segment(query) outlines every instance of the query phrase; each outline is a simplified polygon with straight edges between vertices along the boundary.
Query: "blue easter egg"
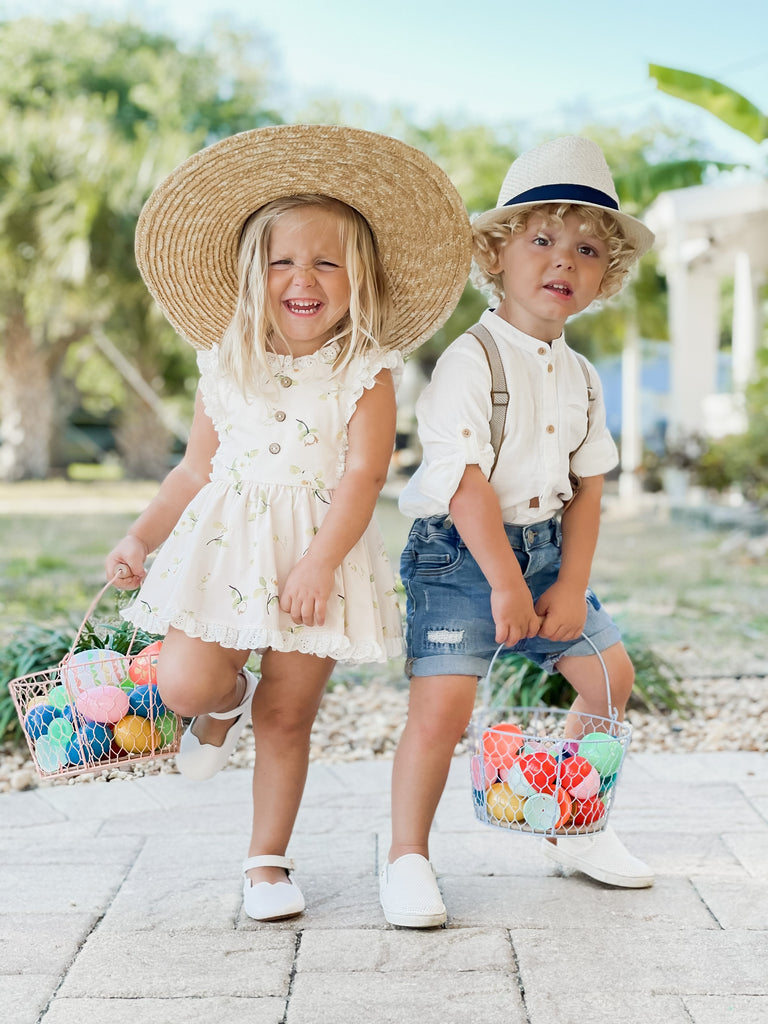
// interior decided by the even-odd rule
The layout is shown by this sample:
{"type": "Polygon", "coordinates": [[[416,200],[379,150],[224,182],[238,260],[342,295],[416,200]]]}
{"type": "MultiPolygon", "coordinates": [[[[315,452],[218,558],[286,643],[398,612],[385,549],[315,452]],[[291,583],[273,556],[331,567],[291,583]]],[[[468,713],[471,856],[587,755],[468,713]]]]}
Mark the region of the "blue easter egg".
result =
{"type": "Polygon", "coordinates": [[[24,727],[27,734],[34,742],[47,732],[49,725],[56,717],[60,717],[60,712],[53,706],[49,704],[37,704],[31,708],[24,716],[24,727]]]}
{"type": "Polygon", "coordinates": [[[66,754],[70,764],[75,765],[96,761],[110,753],[113,736],[112,731],[104,725],[96,722],[86,722],[74,736],[66,750],[66,754]]]}
{"type": "Polygon", "coordinates": [[[131,713],[146,718],[152,717],[157,718],[165,714],[167,710],[157,691],[157,686],[153,684],[139,684],[129,694],[129,705],[131,713]]]}

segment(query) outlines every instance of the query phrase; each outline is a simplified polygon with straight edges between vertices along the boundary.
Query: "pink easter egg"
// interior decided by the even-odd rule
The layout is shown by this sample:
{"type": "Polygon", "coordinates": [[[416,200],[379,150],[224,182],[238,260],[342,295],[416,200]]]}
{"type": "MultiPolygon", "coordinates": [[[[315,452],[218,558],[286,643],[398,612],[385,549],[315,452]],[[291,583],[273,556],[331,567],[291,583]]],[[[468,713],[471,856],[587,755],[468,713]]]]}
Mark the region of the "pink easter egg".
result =
{"type": "Polygon", "coordinates": [[[78,711],[86,720],[103,724],[114,724],[121,720],[126,714],[129,708],[129,695],[118,686],[108,685],[103,685],[88,689],[79,694],[76,700],[76,706],[78,711]]]}
{"type": "Polygon", "coordinates": [[[600,775],[594,767],[581,782],[576,785],[571,787],[569,791],[574,798],[578,800],[584,800],[597,795],[599,791],[601,783],[600,775]]]}
{"type": "Polygon", "coordinates": [[[479,755],[475,755],[471,758],[470,765],[471,775],[473,788],[477,790],[485,790],[491,784],[495,783],[497,779],[497,770],[495,766],[487,762],[483,766],[483,758],[479,755]]]}

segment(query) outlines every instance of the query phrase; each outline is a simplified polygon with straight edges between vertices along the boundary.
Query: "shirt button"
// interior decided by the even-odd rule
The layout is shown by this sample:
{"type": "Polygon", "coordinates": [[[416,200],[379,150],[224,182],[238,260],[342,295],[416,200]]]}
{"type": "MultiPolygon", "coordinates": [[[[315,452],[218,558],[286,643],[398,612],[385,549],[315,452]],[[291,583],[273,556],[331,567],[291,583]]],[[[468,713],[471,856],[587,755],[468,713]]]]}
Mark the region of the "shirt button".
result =
{"type": "Polygon", "coordinates": [[[549,373],[553,372],[554,367],[553,367],[552,363],[548,364],[547,369],[549,373]]]}
{"type": "Polygon", "coordinates": [[[538,354],[542,355],[546,355],[548,350],[544,347],[540,347],[538,350],[538,354]]]}
{"type": "Polygon", "coordinates": [[[555,432],[555,428],[554,425],[549,424],[551,425],[547,425],[546,429],[547,433],[551,434],[555,432]]]}
{"type": "Polygon", "coordinates": [[[275,419],[279,422],[284,421],[286,417],[286,413],[284,411],[280,410],[275,413],[275,419]]]}
{"type": "Polygon", "coordinates": [[[463,437],[467,438],[471,436],[471,430],[468,428],[464,428],[461,432],[463,437]]]}
{"type": "Polygon", "coordinates": [[[269,445],[269,452],[273,454],[277,454],[281,451],[279,443],[273,443],[269,445]]]}
{"type": "Polygon", "coordinates": [[[284,376],[280,377],[280,383],[282,387],[287,388],[291,386],[293,382],[292,382],[291,378],[284,376]]]}

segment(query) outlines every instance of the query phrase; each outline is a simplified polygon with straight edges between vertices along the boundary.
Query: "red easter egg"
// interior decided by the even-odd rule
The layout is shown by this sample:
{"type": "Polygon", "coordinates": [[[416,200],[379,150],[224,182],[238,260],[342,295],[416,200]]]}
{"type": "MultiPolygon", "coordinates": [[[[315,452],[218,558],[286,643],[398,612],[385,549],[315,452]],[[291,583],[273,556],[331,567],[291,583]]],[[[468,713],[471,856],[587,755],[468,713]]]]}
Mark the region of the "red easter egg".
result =
{"type": "Polygon", "coordinates": [[[576,755],[561,762],[560,773],[560,780],[562,785],[568,792],[573,793],[573,790],[586,780],[593,768],[592,764],[585,758],[579,755],[576,755]]]}
{"type": "Polygon", "coordinates": [[[513,723],[500,723],[486,730],[483,735],[483,749],[485,761],[493,765],[498,769],[502,767],[509,768],[516,759],[519,751],[524,743],[524,739],[521,728],[513,723]]]}
{"type": "Polygon", "coordinates": [[[162,640],[158,640],[146,647],[131,659],[128,674],[130,678],[136,685],[157,684],[156,669],[157,660],[162,644],[162,640]]]}
{"type": "Polygon", "coordinates": [[[558,768],[558,764],[549,753],[540,750],[521,756],[518,763],[523,776],[536,791],[544,793],[554,793],[558,768]]]}
{"type": "Polygon", "coordinates": [[[574,810],[572,824],[578,827],[588,826],[597,823],[603,817],[606,812],[606,808],[603,802],[597,797],[593,796],[580,801],[574,801],[574,810]]]}

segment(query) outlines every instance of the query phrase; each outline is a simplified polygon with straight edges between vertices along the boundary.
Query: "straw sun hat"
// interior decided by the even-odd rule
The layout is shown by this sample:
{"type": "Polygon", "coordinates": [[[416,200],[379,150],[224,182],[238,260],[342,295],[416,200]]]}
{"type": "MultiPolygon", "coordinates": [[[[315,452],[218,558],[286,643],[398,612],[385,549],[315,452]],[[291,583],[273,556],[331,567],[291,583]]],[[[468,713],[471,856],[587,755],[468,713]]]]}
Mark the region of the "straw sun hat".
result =
{"type": "Polygon", "coordinates": [[[603,209],[612,214],[621,227],[627,240],[637,249],[635,258],[639,259],[652,246],[655,236],[641,221],[620,211],[618,198],[609,168],[599,146],[584,137],[568,136],[549,141],[523,154],[513,162],[502,185],[496,207],[476,217],[473,222],[474,226],[482,227],[508,220],[511,214],[521,209],[544,203],[560,204],[568,202],[598,209],[603,209]]]}
{"type": "Polygon", "coordinates": [[[323,193],[358,209],[372,228],[391,291],[393,311],[383,346],[408,352],[427,339],[450,317],[467,279],[471,256],[471,232],[465,206],[447,175],[422,152],[385,135],[345,127],[318,125],[281,125],[247,131],[222,140],[188,158],[155,189],[141,212],[136,231],[136,260],[146,284],[172,326],[196,348],[207,348],[220,340],[234,313],[237,291],[237,255],[242,226],[255,210],[275,199],[301,193],[323,193]]]}

